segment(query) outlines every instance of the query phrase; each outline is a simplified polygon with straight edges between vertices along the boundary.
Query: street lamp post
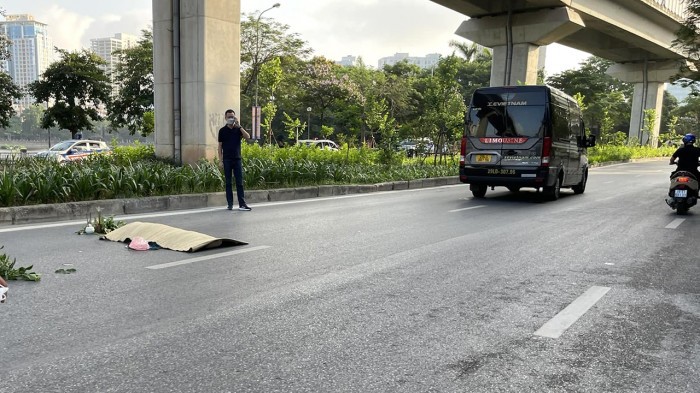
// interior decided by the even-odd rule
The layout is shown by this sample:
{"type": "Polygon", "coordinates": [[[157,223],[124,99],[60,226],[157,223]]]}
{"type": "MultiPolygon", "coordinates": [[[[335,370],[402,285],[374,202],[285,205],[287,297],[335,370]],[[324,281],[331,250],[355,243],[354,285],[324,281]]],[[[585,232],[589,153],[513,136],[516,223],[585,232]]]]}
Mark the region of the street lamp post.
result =
{"type": "Polygon", "coordinates": [[[276,3],[271,7],[262,11],[258,16],[256,23],[256,40],[254,62],[254,69],[253,69],[255,80],[255,104],[252,110],[252,124],[253,134],[252,138],[256,139],[260,138],[260,123],[261,113],[258,101],[258,84],[259,64],[258,64],[260,45],[260,21],[263,14],[271,9],[279,7],[281,3],[276,3]]]}
{"type": "Polygon", "coordinates": [[[259,66],[257,62],[259,56],[260,44],[260,21],[263,14],[271,9],[280,7],[280,3],[275,3],[273,6],[261,12],[258,17],[256,23],[256,49],[255,58],[256,62],[255,66],[258,68],[254,70],[255,72],[255,106],[258,107],[258,82],[259,66]]]}
{"type": "Polygon", "coordinates": [[[307,139],[310,139],[310,114],[312,109],[311,107],[307,107],[307,139]]]}

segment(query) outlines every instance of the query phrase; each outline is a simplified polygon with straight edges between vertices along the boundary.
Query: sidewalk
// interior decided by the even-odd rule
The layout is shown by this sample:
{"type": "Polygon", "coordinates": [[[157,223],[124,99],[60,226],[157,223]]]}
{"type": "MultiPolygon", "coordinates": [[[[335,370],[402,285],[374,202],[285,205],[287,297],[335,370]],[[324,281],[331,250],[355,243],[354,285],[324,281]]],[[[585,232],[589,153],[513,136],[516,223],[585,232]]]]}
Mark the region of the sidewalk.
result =
{"type": "MultiPolygon", "coordinates": [[[[224,191],[214,193],[192,194],[152,197],[88,201],[54,204],[35,205],[0,208],[0,227],[11,225],[16,225],[71,220],[86,220],[90,214],[94,219],[97,215],[97,208],[101,208],[103,216],[118,216],[163,211],[170,211],[214,207],[224,208],[227,204],[224,191]]],[[[452,177],[433,178],[362,185],[326,185],[281,189],[259,190],[249,190],[245,192],[246,200],[250,203],[281,201],[352,194],[434,187],[447,185],[460,184],[459,176],[452,177]]]]}

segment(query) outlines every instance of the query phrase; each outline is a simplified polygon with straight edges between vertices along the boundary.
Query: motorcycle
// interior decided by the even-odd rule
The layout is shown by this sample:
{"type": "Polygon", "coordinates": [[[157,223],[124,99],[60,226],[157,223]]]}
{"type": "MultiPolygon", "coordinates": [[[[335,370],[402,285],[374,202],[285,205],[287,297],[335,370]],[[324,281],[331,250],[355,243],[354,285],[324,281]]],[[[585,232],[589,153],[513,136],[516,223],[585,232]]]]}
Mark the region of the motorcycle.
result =
{"type": "MultiPolygon", "coordinates": [[[[693,173],[686,171],[674,171],[671,176],[669,191],[665,202],[680,215],[686,213],[689,209],[697,203],[698,195],[698,180],[693,173]]],[[[675,162],[670,164],[675,165],[675,162]]]]}

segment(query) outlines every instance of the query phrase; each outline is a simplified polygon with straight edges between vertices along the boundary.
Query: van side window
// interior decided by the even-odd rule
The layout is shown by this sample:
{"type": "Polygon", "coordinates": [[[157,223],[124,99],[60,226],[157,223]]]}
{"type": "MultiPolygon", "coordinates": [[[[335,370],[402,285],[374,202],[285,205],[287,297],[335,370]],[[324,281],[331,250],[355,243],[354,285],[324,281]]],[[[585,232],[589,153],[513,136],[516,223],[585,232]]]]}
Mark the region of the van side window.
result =
{"type": "Polygon", "coordinates": [[[552,118],[552,123],[553,137],[556,139],[569,139],[570,132],[569,131],[569,126],[568,105],[565,107],[561,106],[559,102],[553,101],[552,107],[554,111],[554,115],[552,118]]]}
{"type": "Polygon", "coordinates": [[[576,140],[582,136],[583,136],[583,131],[581,127],[582,122],[581,113],[576,103],[571,101],[569,104],[570,115],[570,119],[571,139],[576,140]]]}

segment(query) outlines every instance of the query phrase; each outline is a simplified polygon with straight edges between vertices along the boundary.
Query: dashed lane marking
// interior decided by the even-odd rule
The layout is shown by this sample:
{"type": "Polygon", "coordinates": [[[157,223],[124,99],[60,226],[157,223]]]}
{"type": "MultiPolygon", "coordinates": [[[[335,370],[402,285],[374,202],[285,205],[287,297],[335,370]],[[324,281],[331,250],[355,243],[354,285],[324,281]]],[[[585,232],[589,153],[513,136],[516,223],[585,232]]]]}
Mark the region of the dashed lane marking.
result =
{"type": "Polygon", "coordinates": [[[251,252],[260,250],[270,248],[270,246],[257,246],[253,247],[248,247],[239,249],[232,251],[220,253],[177,261],[155,265],[147,266],[146,269],[154,270],[167,268],[177,266],[199,262],[239,254],[251,252]]]}
{"type": "Polygon", "coordinates": [[[675,229],[679,227],[685,220],[684,218],[679,218],[675,219],[664,228],[671,229],[675,229]]]}
{"type": "Polygon", "coordinates": [[[552,338],[558,338],[606,294],[611,289],[608,287],[593,286],[550,320],[534,333],[535,335],[552,338]]]}
{"type": "Polygon", "coordinates": [[[486,207],[486,205],[476,205],[478,206],[473,206],[465,208],[451,210],[449,211],[450,213],[455,212],[457,212],[469,210],[486,207]]]}

